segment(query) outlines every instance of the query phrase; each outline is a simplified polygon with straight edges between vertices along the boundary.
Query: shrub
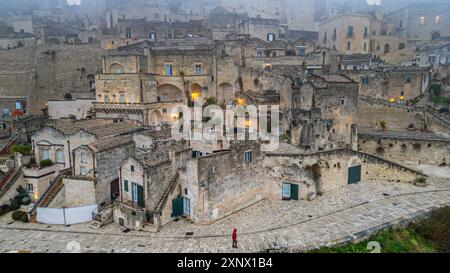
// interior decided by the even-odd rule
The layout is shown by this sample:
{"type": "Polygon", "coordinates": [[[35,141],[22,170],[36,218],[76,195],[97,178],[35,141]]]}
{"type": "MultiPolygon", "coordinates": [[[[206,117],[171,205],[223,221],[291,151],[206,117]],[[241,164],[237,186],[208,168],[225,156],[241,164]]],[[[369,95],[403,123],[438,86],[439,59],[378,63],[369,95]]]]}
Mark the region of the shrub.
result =
{"type": "Polygon", "coordinates": [[[22,221],[23,216],[24,217],[23,215],[27,213],[24,212],[19,210],[17,210],[13,212],[12,215],[12,219],[15,221],[22,221]]]}
{"type": "Polygon", "coordinates": [[[11,200],[10,205],[10,209],[11,211],[15,211],[19,209],[21,205],[20,201],[19,201],[14,198],[14,199],[11,200]]]}
{"type": "Polygon", "coordinates": [[[416,226],[416,230],[428,240],[432,241],[439,252],[446,253],[450,252],[450,206],[447,206],[436,211],[427,219],[422,222],[416,226]]]}
{"type": "Polygon", "coordinates": [[[27,213],[23,213],[20,219],[23,223],[28,223],[29,222],[28,215],[27,213]]]}
{"type": "Polygon", "coordinates": [[[32,148],[33,147],[29,144],[17,144],[12,146],[11,145],[10,152],[13,153],[20,153],[24,155],[28,155],[31,154],[32,148]]]}
{"type": "Polygon", "coordinates": [[[43,168],[48,167],[53,165],[53,164],[52,160],[48,159],[40,161],[40,167],[43,168]]]}
{"type": "Polygon", "coordinates": [[[381,122],[380,120],[380,125],[382,128],[386,128],[387,124],[386,121],[382,120],[381,122]]]}

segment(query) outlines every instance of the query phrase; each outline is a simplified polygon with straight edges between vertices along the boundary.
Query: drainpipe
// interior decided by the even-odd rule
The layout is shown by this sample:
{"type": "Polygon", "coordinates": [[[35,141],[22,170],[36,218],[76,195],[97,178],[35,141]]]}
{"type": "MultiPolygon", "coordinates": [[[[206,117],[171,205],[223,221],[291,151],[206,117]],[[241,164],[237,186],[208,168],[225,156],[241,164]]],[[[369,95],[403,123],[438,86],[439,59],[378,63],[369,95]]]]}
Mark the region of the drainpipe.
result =
{"type": "Polygon", "coordinates": [[[122,167],[120,167],[119,170],[119,194],[121,203],[123,202],[122,187],[122,167]]]}
{"type": "Polygon", "coordinates": [[[93,175],[95,179],[96,175],[96,166],[95,161],[96,163],[96,156],[94,152],[93,157],[93,175]]]}
{"type": "Polygon", "coordinates": [[[69,161],[69,168],[72,168],[72,161],[71,152],[70,145],[70,141],[67,141],[68,147],[69,161]]]}

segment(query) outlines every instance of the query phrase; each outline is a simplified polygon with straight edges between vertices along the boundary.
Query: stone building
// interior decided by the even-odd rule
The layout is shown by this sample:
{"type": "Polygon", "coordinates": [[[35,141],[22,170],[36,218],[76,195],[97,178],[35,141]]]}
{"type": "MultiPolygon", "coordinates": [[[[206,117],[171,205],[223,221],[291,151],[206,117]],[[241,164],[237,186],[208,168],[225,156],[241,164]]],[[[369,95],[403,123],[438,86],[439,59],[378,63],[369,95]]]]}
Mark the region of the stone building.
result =
{"type": "Polygon", "coordinates": [[[420,41],[430,41],[442,37],[450,36],[450,5],[447,3],[432,3],[422,3],[412,4],[400,9],[386,15],[386,20],[395,25],[400,35],[405,38],[413,42],[420,41]]]}
{"type": "Polygon", "coordinates": [[[359,83],[359,95],[381,100],[402,103],[411,100],[425,93],[429,83],[430,78],[428,69],[412,66],[407,67],[396,67],[381,69],[374,69],[354,71],[352,70],[345,71],[344,73],[355,81],[359,83]]]}
{"type": "Polygon", "coordinates": [[[371,23],[373,19],[372,16],[363,14],[343,14],[328,19],[320,23],[319,30],[319,42],[322,46],[334,49],[343,54],[349,55],[354,54],[366,54],[370,52],[371,38],[371,23]]]}
{"type": "Polygon", "coordinates": [[[347,77],[339,75],[313,75],[305,78],[297,78],[292,95],[292,104],[290,116],[290,130],[292,144],[299,147],[305,151],[319,151],[347,147],[356,148],[356,116],[358,100],[358,86],[356,82],[347,77]]]}

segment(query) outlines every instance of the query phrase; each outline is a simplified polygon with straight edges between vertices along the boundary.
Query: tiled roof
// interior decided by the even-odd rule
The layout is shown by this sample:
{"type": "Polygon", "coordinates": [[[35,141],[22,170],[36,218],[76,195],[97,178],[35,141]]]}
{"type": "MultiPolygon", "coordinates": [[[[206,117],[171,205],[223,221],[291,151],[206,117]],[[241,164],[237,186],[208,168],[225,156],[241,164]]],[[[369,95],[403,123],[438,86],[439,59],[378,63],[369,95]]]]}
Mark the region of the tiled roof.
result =
{"type": "Polygon", "coordinates": [[[99,138],[116,135],[122,133],[126,132],[131,131],[138,128],[139,126],[132,122],[127,121],[119,122],[115,122],[109,119],[93,119],[91,120],[74,121],[70,120],[58,120],[54,125],[50,126],[62,132],[63,134],[68,135],[74,134],[81,130],[83,130],[92,134],[99,138]]]}
{"type": "Polygon", "coordinates": [[[99,152],[104,151],[127,144],[129,144],[133,143],[133,139],[132,135],[126,135],[122,136],[117,136],[109,137],[105,139],[103,139],[95,143],[89,145],[90,148],[95,152],[99,152]]]}

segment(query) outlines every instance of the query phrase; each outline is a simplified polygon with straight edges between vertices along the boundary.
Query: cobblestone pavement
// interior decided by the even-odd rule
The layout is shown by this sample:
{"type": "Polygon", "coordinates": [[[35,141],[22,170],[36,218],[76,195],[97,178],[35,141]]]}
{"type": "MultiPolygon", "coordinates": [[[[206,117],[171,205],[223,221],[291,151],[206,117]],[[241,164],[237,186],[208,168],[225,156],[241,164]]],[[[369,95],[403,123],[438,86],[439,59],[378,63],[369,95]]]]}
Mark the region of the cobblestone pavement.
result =
{"type": "Polygon", "coordinates": [[[183,221],[173,222],[164,227],[162,231],[156,234],[133,231],[125,234],[114,224],[98,230],[90,229],[87,224],[75,225],[69,227],[14,223],[8,215],[0,218],[0,252],[11,251],[54,252],[71,252],[73,245],[68,243],[74,241],[79,242],[82,252],[235,252],[231,247],[230,236],[232,228],[238,227],[239,252],[253,252],[271,248],[275,244],[297,250],[345,241],[366,236],[382,227],[412,219],[440,206],[450,203],[450,180],[434,179],[430,186],[418,187],[408,184],[381,182],[366,182],[342,188],[311,201],[287,202],[265,200],[208,226],[197,226],[183,221]],[[186,237],[186,232],[193,232],[193,236],[186,237]]]}

